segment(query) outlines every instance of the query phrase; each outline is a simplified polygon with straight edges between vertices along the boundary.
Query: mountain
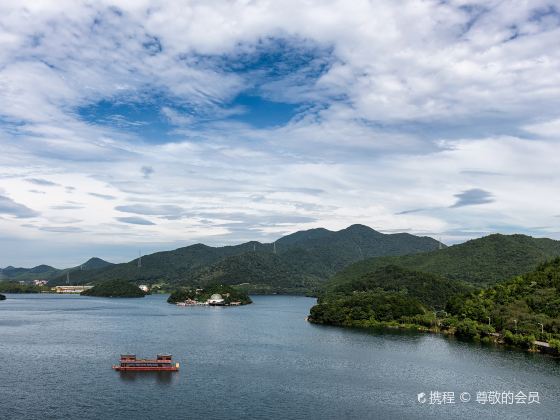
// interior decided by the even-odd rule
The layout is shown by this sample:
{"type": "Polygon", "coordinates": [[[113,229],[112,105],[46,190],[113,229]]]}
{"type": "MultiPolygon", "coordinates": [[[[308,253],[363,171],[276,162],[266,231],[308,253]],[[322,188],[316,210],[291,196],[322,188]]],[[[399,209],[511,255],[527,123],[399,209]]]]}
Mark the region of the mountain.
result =
{"type": "Polygon", "coordinates": [[[488,236],[438,250],[410,255],[390,257],[372,258],[355,263],[340,272],[333,278],[333,282],[356,278],[370,273],[383,266],[394,265],[409,269],[440,275],[448,279],[468,282],[479,286],[492,285],[499,281],[534,270],[541,263],[549,259],[560,255],[560,241],[543,238],[543,239],[522,235],[509,235],[493,234],[488,236]]]}
{"type": "Polygon", "coordinates": [[[80,268],[84,270],[90,270],[102,268],[113,265],[113,263],[108,262],[102,259],[95,257],[93,257],[80,266],[75,269],[80,268]]]}
{"type": "MultiPolygon", "coordinates": [[[[324,229],[315,229],[297,232],[281,238],[274,243],[265,244],[254,241],[234,246],[214,247],[198,244],[169,251],[142,256],[140,268],[138,259],[128,262],[94,270],[71,273],[71,281],[78,283],[96,282],[115,279],[124,279],[138,283],[165,283],[203,286],[217,282],[231,285],[244,283],[250,290],[271,293],[279,292],[302,293],[313,290],[338,271],[352,263],[372,256],[400,255],[433,250],[443,245],[434,239],[406,234],[383,234],[363,225],[353,225],[337,232],[324,229]]],[[[65,276],[59,276],[48,283],[57,284],[65,282],[65,276]]]]}
{"type": "Polygon", "coordinates": [[[41,265],[31,268],[17,268],[10,266],[0,270],[0,281],[4,280],[15,281],[27,281],[36,279],[49,280],[58,277],[66,276],[66,273],[78,270],[90,270],[97,269],[109,266],[113,264],[98,258],[94,257],[79,266],[65,269],[58,269],[48,265],[41,265]]]}
{"type": "Polygon", "coordinates": [[[12,280],[16,281],[22,280],[47,279],[53,276],[58,274],[60,270],[50,266],[46,265],[41,265],[31,268],[18,268],[11,266],[9,266],[3,269],[0,269],[0,280],[12,280]]]}

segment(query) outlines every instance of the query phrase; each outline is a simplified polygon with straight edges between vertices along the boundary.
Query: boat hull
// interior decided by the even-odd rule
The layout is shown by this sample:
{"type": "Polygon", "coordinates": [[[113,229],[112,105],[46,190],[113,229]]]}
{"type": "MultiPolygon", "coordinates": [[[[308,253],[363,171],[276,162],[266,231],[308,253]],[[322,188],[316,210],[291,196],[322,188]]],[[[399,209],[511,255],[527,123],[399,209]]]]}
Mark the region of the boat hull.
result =
{"type": "Polygon", "coordinates": [[[152,367],[132,366],[113,366],[113,369],[117,371],[162,371],[169,372],[178,371],[179,367],[177,366],[161,367],[152,367]]]}

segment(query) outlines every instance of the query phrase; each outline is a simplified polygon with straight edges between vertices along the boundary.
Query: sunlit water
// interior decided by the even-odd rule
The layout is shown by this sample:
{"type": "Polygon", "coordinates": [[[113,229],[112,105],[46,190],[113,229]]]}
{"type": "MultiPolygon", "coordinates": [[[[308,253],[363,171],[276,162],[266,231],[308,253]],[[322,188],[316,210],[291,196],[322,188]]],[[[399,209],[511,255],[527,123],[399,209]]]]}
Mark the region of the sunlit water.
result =
{"type": "Polygon", "coordinates": [[[314,418],[318,419],[367,418],[391,419],[442,418],[543,418],[560,419],[560,362],[550,357],[459,342],[431,335],[397,333],[374,333],[311,325],[304,320],[314,299],[299,297],[254,297],[254,304],[243,307],[176,307],[165,302],[166,296],[150,296],[143,299],[113,299],[50,295],[8,295],[8,300],[0,302],[0,418],[28,419],[141,419],[148,418],[189,419],[198,418],[221,419],[235,418],[282,419],[314,418]],[[170,352],[181,365],[181,371],[169,374],[147,373],[126,375],[113,371],[111,367],[125,351],[150,358],[159,352],[170,352]],[[539,392],[540,404],[483,405],[475,401],[477,391],[539,392]],[[455,403],[440,405],[417,402],[417,393],[430,391],[455,392],[455,403]],[[473,399],[465,404],[458,399],[461,392],[469,392],[473,399]]]}

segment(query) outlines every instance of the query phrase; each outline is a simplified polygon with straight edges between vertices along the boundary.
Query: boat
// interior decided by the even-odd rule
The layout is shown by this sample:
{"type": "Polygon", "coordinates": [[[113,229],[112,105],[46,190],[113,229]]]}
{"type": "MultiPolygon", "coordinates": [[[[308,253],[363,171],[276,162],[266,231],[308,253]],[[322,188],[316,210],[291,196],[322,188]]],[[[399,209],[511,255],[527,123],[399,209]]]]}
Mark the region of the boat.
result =
{"type": "Polygon", "coordinates": [[[172,356],[168,354],[158,354],[155,359],[139,359],[133,354],[124,354],[120,356],[120,364],[111,366],[115,371],[179,371],[179,363],[172,360],[172,356]]]}

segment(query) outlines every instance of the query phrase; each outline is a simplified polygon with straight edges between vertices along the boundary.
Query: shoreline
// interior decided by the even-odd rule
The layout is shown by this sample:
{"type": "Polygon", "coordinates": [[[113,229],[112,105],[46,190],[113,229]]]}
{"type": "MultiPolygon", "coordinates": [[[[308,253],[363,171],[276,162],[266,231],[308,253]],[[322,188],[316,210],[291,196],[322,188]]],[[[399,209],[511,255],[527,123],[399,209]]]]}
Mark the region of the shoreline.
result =
{"type": "Polygon", "coordinates": [[[443,329],[436,327],[428,327],[417,324],[401,324],[396,321],[376,321],[376,325],[348,325],[324,323],[314,321],[309,315],[304,319],[308,322],[315,325],[320,325],[339,328],[366,330],[396,330],[443,335],[447,338],[454,337],[452,338],[466,342],[485,344],[491,344],[505,348],[520,350],[529,353],[537,353],[554,357],[560,360],[560,351],[555,349],[546,342],[535,340],[528,348],[518,345],[504,342],[504,334],[498,333],[493,333],[477,339],[458,336],[453,329],[443,329]]]}

